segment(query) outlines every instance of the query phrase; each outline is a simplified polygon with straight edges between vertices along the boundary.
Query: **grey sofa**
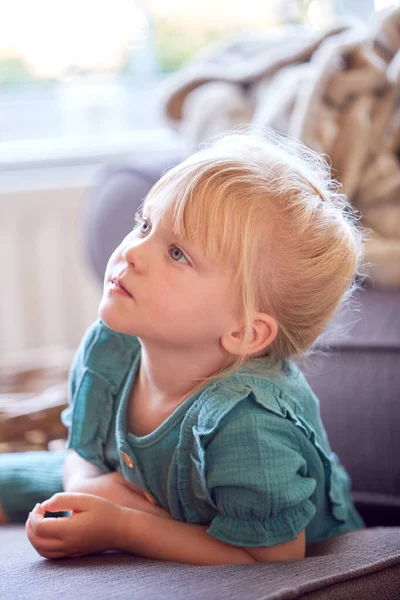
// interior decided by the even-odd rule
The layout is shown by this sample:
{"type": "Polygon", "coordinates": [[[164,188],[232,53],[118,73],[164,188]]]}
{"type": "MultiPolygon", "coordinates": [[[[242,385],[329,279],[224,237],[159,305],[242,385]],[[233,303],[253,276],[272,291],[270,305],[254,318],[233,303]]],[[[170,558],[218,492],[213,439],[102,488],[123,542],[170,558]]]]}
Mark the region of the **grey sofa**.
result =
{"type": "MultiPolygon", "coordinates": [[[[48,561],[40,557],[28,543],[22,526],[10,525],[0,528],[0,598],[24,598],[46,600],[60,594],[67,600],[75,597],[103,599],[117,598],[154,599],[175,598],[248,600],[285,599],[400,599],[400,291],[385,291],[368,286],[359,291],[357,297],[361,311],[350,309],[337,315],[334,322],[345,326],[344,333],[333,338],[310,364],[304,364],[304,372],[321,402],[321,410],[333,449],[339,456],[352,477],[354,499],[367,524],[367,528],[309,546],[305,560],[280,563],[210,567],[198,567],[150,560],[115,552],[75,559],[48,561]]],[[[111,166],[102,172],[88,201],[84,217],[84,242],[89,260],[101,282],[107,260],[113,249],[132,227],[134,214],[143,197],[165,169],[177,163],[181,157],[172,154],[161,159],[111,166]]]]}

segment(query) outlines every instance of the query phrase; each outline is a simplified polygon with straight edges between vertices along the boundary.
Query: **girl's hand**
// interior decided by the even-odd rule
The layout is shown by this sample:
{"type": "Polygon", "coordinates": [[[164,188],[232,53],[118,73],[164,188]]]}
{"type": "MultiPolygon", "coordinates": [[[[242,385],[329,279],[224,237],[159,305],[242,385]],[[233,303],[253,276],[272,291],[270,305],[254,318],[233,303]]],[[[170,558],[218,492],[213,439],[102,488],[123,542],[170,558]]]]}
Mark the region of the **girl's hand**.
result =
{"type": "Polygon", "coordinates": [[[67,557],[78,557],[115,549],[121,526],[123,511],[121,507],[107,500],[89,494],[77,493],[58,493],[41,504],[37,504],[28,517],[25,527],[28,538],[30,542],[41,556],[52,559],[67,557]],[[69,517],[55,518],[44,518],[45,511],[55,512],[62,511],[73,511],[69,517]]]}

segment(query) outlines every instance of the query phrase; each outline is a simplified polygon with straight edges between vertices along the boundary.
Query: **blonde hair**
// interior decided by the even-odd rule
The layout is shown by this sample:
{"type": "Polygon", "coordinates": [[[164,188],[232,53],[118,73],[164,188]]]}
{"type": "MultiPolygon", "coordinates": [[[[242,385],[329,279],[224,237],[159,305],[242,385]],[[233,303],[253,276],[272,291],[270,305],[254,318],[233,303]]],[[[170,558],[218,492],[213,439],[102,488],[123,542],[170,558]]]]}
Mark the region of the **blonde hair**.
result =
{"type": "Polygon", "coordinates": [[[331,177],[329,166],[322,157],[295,140],[281,136],[269,129],[257,130],[241,127],[230,133],[219,136],[177,166],[166,172],[150,191],[143,204],[143,209],[149,212],[161,194],[171,210],[175,233],[200,247],[210,261],[222,266],[235,265],[235,280],[241,304],[240,309],[245,339],[250,339],[253,312],[262,312],[273,316],[278,324],[277,336],[261,356],[232,356],[231,367],[222,374],[231,374],[251,358],[263,368],[271,368],[284,359],[296,360],[308,353],[338,308],[359,286],[365,229],[355,225],[360,217],[345,197],[338,192],[338,185],[331,177]]]}

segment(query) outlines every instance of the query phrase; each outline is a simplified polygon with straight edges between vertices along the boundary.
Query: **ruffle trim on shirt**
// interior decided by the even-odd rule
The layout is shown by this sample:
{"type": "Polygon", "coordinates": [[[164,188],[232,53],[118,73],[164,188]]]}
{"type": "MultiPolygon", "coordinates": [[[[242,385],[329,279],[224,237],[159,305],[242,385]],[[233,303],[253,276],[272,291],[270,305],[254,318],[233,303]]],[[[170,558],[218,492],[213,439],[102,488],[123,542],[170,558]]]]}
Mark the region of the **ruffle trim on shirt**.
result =
{"type": "Polygon", "coordinates": [[[104,446],[115,410],[115,401],[140,345],[137,339],[117,333],[105,326],[101,321],[97,321],[88,331],[75,357],[70,379],[70,391],[71,397],[70,406],[62,413],[61,418],[63,422],[69,429],[67,448],[76,449],[81,456],[105,471],[104,446]]]}
{"type": "Polygon", "coordinates": [[[81,378],[77,390],[77,398],[74,404],[72,414],[72,421],[67,446],[69,448],[77,449],[81,456],[104,471],[104,444],[111,421],[113,405],[113,398],[108,384],[96,373],[86,369],[81,378]]]}
{"type": "Polygon", "coordinates": [[[316,512],[316,506],[308,499],[299,504],[274,516],[263,521],[251,520],[241,520],[222,515],[216,516],[211,523],[207,531],[212,536],[224,542],[239,546],[255,547],[266,546],[274,546],[295,539],[302,530],[310,523],[316,512]]]}
{"type": "MultiPolygon", "coordinates": [[[[335,519],[341,523],[345,522],[349,517],[349,508],[346,495],[343,486],[344,484],[347,492],[349,491],[350,481],[345,471],[338,464],[336,455],[328,448],[324,449],[314,430],[303,418],[300,412],[296,413],[285,399],[285,395],[280,388],[271,382],[258,380],[260,391],[258,394],[253,379],[251,392],[254,398],[257,402],[268,410],[291,421],[295,426],[303,432],[316,449],[321,459],[325,472],[328,492],[332,507],[332,513],[335,519]],[[273,393],[268,395],[262,393],[262,387],[270,389],[273,393]]],[[[291,399],[291,403],[298,407],[298,403],[291,399]]],[[[246,381],[246,376],[239,376],[241,380],[246,381]]]]}
{"type": "Polygon", "coordinates": [[[219,384],[215,383],[209,386],[189,409],[184,418],[181,427],[181,435],[177,449],[177,465],[178,471],[177,486],[185,516],[186,522],[197,522],[199,513],[205,512],[200,503],[204,502],[216,510],[215,504],[207,487],[205,447],[219,429],[221,421],[227,414],[226,399],[228,394],[231,409],[239,402],[248,396],[249,390],[243,386],[230,385],[225,378],[223,392],[218,390],[219,384]]]}

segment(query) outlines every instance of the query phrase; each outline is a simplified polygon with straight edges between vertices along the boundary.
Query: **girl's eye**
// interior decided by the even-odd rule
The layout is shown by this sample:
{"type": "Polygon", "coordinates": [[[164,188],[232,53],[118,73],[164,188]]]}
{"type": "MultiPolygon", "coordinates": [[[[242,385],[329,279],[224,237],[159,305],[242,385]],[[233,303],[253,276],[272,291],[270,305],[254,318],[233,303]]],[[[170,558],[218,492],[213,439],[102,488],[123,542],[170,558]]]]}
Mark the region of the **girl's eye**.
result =
{"type": "Polygon", "coordinates": [[[146,235],[150,230],[151,229],[150,224],[145,218],[139,218],[141,219],[137,219],[136,226],[135,224],[134,230],[138,232],[138,233],[142,235],[146,235]]]}
{"type": "Polygon", "coordinates": [[[188,261],[183,253],[178,247],[174,246],[169,250],[169,252],[171,257],[175,262],[179,262],[183,259],[184,262],[181,264],[185,264],[190,265],[189,261],[188,261]]]}

